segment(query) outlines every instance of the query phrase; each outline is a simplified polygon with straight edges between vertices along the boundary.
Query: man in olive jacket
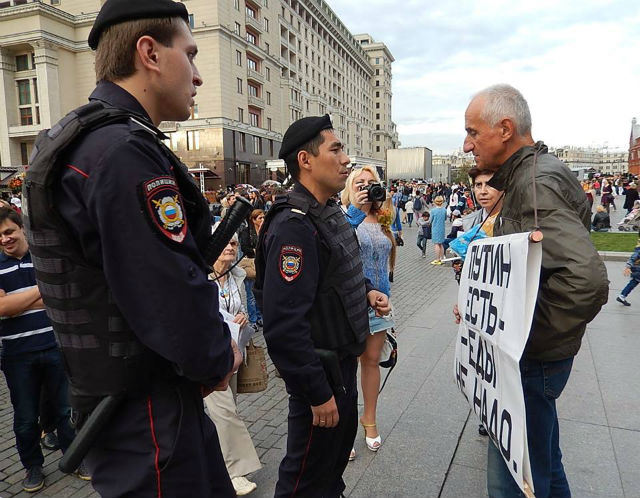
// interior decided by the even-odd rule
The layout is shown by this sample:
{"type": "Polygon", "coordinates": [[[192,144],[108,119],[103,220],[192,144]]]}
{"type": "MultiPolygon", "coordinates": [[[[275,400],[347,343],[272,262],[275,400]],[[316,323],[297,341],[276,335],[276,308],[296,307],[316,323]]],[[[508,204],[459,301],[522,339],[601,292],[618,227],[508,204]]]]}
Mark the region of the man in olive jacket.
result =
{"type": "MultiPolygon", "coordinates": [[[[531,135],[531,118],[527,102],[517,89],[506,85],[495,85],[480,92],[473,97],[465,113],[466,134],[464,152],[472,152],[478,167],[497,171],[489,183],[494,189],[505,191],[503,206],[493,231],[495,236],[531,231],[538,227],[543,233],[540,283],[531,331],[520,364],[526,411],[529,452],[536,498],[571,496],[568,482],[563,468],[555,401],[560,395],[569,377],[574,357],[578,351],[587,325],[597,314],[608,298],[608,281],[605,267],[589,237],[590,208],[580,184],[569,168],[551,154],[542,142],[535,143],[531,135]]],[[[487,473],[488,490],[490,498],[523,496],[494,444],[489,444],[487,473]]]]}

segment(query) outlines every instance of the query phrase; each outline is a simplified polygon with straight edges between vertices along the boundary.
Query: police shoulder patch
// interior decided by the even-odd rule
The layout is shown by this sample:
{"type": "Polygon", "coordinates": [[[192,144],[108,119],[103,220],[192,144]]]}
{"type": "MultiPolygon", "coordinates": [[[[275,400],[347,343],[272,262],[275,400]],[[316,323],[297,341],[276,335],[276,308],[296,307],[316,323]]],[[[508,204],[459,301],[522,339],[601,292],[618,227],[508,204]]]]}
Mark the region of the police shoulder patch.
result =
{"type": "Polygon", "coordinates": [[[281,276],[285,281],[290,282],[294,281],[302,272],[303,254],[302,248],[300,246],[288,245],[283,245],[281,249],[279,261],[280,268],[279,268],[281,276]]]}
{"type": "Polygon", "coordinates": [[[147,181],[141,184],[141,191],[145,210],[153,226],[169,239],[175,242],[182,243],[186,237],[187,229],[187,222],[184,209],[178,187],[174,178],[169,176],[160,176],[147,181]]]}

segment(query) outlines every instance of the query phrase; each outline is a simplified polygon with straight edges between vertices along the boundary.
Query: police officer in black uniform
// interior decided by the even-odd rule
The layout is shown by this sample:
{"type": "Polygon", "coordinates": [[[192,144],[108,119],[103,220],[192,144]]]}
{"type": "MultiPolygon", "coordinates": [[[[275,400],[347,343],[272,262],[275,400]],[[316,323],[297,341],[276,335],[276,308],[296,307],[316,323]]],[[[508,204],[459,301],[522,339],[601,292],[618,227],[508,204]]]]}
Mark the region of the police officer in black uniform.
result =
{"type": "Polygon", "coordinates": [[[162,120],[187,120],[201,78],[194,63],[197,48],[188,24],[188,12],[183,4],[167,0],[106,0],[89,35],[89,45],[96,50],[97,85],[88,105],[78,108],[38,139],[27,182],[28,227],[40,289],[64,356],[70,380],[73,406],[82,422],[102,400],[115,396],[124,397],[84,459],[93,476],[93,485],[102,497],[235,497],[212,421],[204,414],[202,397],[215,388],[223,390],[242,359],[218,313],[218,296],[215,285],[208,281],[202,253],[211,229],[207,205],[183,164],[161,143],[166,137],[156,128],[162,120]],[[42,157],[57,157],[49,162],[42,157]]]}
{"type": "Polygon", "coordinates": [[[333,130],[329,115],[321,117],[307,117],[293,123],[285,133],[279,157],[285,160],[295,183],[293,191],[275,201],[262,226],[256,262],[257,278],[254,292],[263,315],[265,336],[270,356],[285,381],[289,395],[289,408],[287,453],[280,465],[275,497],[339,497],[345,488],[342,477],[357,430],[357,391],[356,380],[357,358],[364,350],[368,324],[367,306],[372,306],[379,315],[387,314],[390,308],[386,295],[373,289],[369,281],[364,279],[356,235],[340,208],[329,198],[344,188],[348,173],[349,159],[333,130]]]}

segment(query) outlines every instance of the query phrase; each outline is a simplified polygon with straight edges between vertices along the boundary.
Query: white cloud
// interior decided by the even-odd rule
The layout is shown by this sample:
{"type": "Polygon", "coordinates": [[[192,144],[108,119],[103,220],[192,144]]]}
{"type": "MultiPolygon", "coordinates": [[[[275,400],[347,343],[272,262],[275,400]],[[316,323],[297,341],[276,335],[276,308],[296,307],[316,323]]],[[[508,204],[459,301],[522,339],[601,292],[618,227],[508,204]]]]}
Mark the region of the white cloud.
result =
{"type": "Polygon", "coordinates": [[[364,3],[347,0],[329,0],[329,4],[352,33],[366,32],[388,45],[396,60],[393,66],[393,115],[404,146],[425,145],[437,152],[448,152],[460,148],[464,135],[464,111],[472,94],[491,84],[505,81],[520,89],[529,102],[532,114],[534,138],[555,146],[607,144],[611,147],[627,147],[632,116],[640,117],[640,58],[636,55],[640,42],[640,3],[621,0],[542,0],[517,4],[511,0],[458,1],[438,0],[427,2],[411,0],[400,3],[387,0],[368,0],[363,14],[364,3]]]}

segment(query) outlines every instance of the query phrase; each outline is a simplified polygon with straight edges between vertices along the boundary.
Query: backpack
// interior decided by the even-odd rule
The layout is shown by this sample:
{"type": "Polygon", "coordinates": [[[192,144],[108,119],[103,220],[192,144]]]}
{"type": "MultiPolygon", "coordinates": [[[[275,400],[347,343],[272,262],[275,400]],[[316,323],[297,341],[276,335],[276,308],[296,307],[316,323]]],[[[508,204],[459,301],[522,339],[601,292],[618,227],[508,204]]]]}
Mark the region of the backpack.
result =
{"type": "Polygon", "coordinates": [[[416,198],[413,203],[414,212],[415,211],[420,211],[422,208],[422,201],[420,197],[416,197],[416,198]]]}

